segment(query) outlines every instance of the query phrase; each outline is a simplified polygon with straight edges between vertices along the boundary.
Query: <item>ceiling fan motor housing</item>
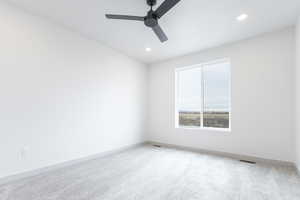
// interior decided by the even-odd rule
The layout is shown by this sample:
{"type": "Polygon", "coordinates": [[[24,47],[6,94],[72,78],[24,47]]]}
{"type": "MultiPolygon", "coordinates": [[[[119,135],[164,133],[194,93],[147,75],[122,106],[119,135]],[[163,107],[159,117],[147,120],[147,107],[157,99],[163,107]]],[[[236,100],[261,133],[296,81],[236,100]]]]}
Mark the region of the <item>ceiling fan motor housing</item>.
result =
{"type": "Polygon", "coordinates": [[[154,26],[158,25],[158,21],[157,18],[152,10],[150,10],[145,18],[144,23],[147,27],[156,27],[154,26]]]}

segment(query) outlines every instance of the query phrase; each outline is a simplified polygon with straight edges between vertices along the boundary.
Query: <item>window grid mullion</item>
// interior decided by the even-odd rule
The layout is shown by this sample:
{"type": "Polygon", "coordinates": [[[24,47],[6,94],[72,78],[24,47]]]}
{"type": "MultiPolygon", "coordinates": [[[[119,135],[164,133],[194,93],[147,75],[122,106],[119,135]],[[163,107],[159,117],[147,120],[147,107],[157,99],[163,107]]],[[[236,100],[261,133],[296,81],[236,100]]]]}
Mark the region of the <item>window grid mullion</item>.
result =
{"type": "Polygon", "coordinates": [[[205,66],[201,65],[201,102],[202,100],[201,105],[201,113],[200,111],[201,122],[200,127],[203,128],[204,126],[204,77],[203,70],[204,72],[203,67],[205,66]]]}

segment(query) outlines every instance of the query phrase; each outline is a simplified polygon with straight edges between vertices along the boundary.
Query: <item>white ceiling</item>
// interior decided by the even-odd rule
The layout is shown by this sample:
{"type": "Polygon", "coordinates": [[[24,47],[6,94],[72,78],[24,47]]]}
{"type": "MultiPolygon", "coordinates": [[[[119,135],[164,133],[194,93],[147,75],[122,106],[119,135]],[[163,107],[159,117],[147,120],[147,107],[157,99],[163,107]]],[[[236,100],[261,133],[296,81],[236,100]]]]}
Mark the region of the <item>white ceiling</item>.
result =
{"type": "MultiPolygon", "coordinates": [[[[146,4],[146,0],[7,0],[36,14],[50,18],[54,21],[69,27],[89,37],[102,42],[128,55],[146,63],[151,63],[201,50],[207,48],[243,39],[274,30],[289,26],[295,23],[298,14],[300,16],[300,0],[183,0],[174,8],[160,20],[160,24],[167,34],[170,39],[165,43],[161,44],[150,28],[144,26],[142,22],[110,20],[105,19],[104,13],[139,15],[144,16],[149,8],[146,4]],[[237,22],[235,18],[242,13],[246,13],[250,16],[246,22],[237,22]],[[151,47],[153,52],[146,52],[144,47],[151,47]]],[[[158,0],[159,5],[163,0],[158,0]]]]}

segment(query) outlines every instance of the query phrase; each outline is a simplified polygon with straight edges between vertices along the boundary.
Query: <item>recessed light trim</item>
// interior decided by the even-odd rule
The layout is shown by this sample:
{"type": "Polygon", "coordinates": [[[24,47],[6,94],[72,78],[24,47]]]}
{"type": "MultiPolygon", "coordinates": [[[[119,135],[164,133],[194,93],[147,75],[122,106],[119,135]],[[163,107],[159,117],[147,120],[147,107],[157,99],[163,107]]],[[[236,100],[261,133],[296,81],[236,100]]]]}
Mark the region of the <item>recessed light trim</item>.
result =
{"type": "Polygon", "coordinates": [[[244,14],[239,15],[236,19],[238,20],[236,21],[241,21],[239,22],[246,20],[248,17],[248,15],[244,13],[244,14]]]}
{"type": "Polygon", "coordinates": [[[151,52],[153,50],[149,47],[148,47],[146,48],[145,49],[146,52],[151,52]]]}

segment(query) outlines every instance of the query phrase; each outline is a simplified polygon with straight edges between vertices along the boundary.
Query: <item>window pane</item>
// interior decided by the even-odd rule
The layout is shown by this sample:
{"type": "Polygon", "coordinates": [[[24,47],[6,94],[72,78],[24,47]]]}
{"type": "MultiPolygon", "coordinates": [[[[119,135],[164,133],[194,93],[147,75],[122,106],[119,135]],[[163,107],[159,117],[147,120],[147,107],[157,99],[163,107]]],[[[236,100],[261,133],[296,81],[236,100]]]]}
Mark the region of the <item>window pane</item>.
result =
{"type": "Polygon", "coordinates": [[[179,126],[184,126],[197,127],[201,126],[201,116],[200,112],[184,111],[179,111],[179,126]]]}
{"type": "Polygon", "coordinates": [[[201,107],[201,68],[194,68],[177,72],[177,79],[178,83],[177,88],[177,106],[179,125],[180,126],[198,127],[201,126],[201,113],[200,115],[201,107]]]}
{"type": "Polygon", "coordinates": [[[226,62],[220,63],[209,65],[205,65],[203,69],[204,97],[204,104],[203,123],[204,127],[225,128],[229,128],[230,108],[230,64],[226,62]]]}

